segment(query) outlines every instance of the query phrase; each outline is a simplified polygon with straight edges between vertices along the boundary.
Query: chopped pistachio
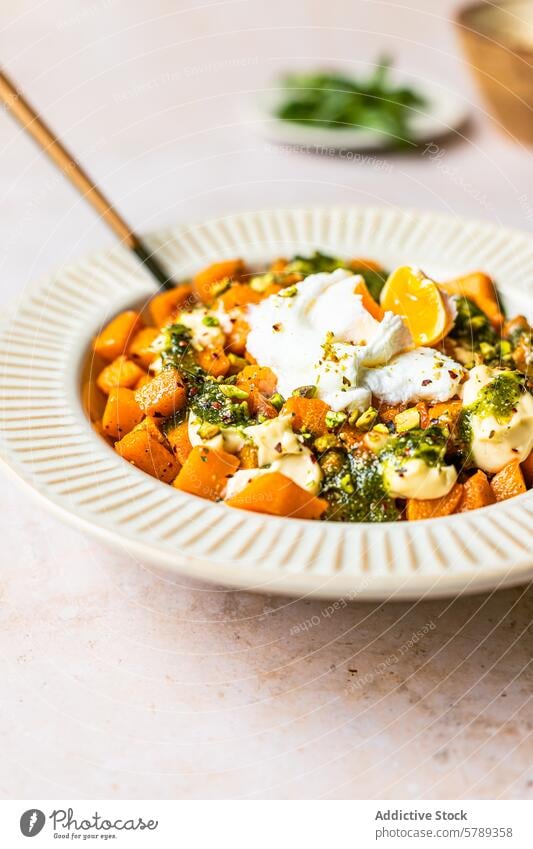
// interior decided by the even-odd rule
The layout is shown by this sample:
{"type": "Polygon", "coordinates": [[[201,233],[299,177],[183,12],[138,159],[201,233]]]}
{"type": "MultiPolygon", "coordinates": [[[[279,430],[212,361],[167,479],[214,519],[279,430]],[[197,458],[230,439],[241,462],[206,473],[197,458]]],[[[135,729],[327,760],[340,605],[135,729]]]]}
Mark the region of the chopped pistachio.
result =
{"type": "Polygon", "coordinates": [[[389,430],[386,424],[382,423],[379,423],[374,426],[373,431],[383,434],[387,435],[389,434],[389,430]]]}
{"type": "Polygon", "coordinates": [[[219,389],[226,397],[231,398],[235,398],[241,400],[246,400],[249,396],[248,392],[240,388],[233,385],[227,384],[220,384],[219,389]]]}
{"type": "Polygon", "coordinates": [[[260,275],[255,276],[251,279],[249,284],[252,289],[257,292],[261,293],[265,291],[274,281],[274,275],[268,271],[267,273],[260,275]]]}
{"type": "Polygon", "coordinates": [[[348,423],[352,426],[356,425],[357,420],[361,414],[361,411],[356,409],[352,411],[349,415],[348,419],[348,423]]]}
{"type": "Polygon", "coordinates": [[[369,407],[363,414],[358,417],[355,423],[357,427],[361,430],[369,430],[374,424],[376,420],[378,415],[378,411],[373,407],[369,407]]]}
{"type": "Polygon", "coordinates": [[[345,422],[347,418],[346,414],[342,412],[336,412],[330,409],[326,414],[325,419],[325,423],[328,429],[333,429],[345,422]]]}
{"type": "Polygon", "coordinates": [[[229,288],[231,284],[231,278],[225,277],[215,283],[211,288],[211,293],[214,298],[219,296],[229,288]]]}
{"type": "Polygon", "coordinates": [[[243,358],[233,353],[228,353],[227,355],[230,362],[232,374],[236,374],[247,366],[248,362],[243,358]]]}
{"type": "Polygon", "coordinates": [[[280,410],[284,403],[284,398],[280,393],[276,392],[271,396],[269,400],[272,405],[276,410],[280,410]]]}
{"type": "Polygon", "coordinates": [[[317,452],[322,453],[333,447],[338,447],[340,443],[336,435],[331,433],[330,433],[317,437],[314,442],[313,445],[317,452]]]}
{"type": "Polygon", "coordinates": [[[317,386],[313,385],[305,385],[295,389],[291,395],[296,396],[307,398],[315,398],[317,394],[317,386]]]}
{"type": "Polygon", "coordinates": [[[348,494],[352,494],[354,492],[354,488],[350,474],[345,474],[340,480],[340,486],[343,491],[348,494]]]}
{"type": "Polygon", "coordinates": [[[296,286],[294,285],[283,289],[278,293],[280,297],[289,298],[296,296],[298,291],[296,286]]]}
{"type": "Polygon", "coordinates": [[[491,359],[495,357],[496,353],[495,347],[490,344],[482,341],[479,345],[480,353],[484,359],[491,359]]]}
{"type": "Polygon", "coordinates": [[[412,429],[420,426],[420,412],[415,408],[409,408],[398,413],[394,418],[395,427],[397,432],[400,433],[406,432],[412,429]]]}
{"type": "Polygon", "coordinates": [[[219,326],[220,323],[218,319],[214,316],[210,315],[206,315],[202,320],[202,322],[205,326],[212,327],[219,326]]]}
{"type": "Polygon", "coordinates": [[[216,436],[220,433],[220,428],[217,426],[208,422],[203,422],[200,426],[198,430],[199,436],[203,439],[209,440],[216,436]]]}

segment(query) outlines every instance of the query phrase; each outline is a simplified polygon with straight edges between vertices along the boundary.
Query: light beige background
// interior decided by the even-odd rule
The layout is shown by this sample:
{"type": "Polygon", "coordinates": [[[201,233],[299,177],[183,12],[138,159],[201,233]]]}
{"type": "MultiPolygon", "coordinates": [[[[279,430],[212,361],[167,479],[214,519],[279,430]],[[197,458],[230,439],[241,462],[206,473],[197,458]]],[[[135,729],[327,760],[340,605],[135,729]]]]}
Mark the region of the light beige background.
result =
{"type": "MultiPolygon", "coordinates": [[[[111,552],[52,518],[4,476],[0,480],[2,550],[0,581],[0,793],[3,797],[302,798],[529,798],[533,795],[530,649],[533,596],[527,587],[481,597],[408,605],[329,605],[246,595],[154,574],[127,556],[111,552]]],[[[139,230],[241,209],[315,202],[394,204],[475,216],[530,229],[533,207],[525,191],[533,173],[530,154],[501,134],[483,112],[456,49],[447,2],[356,0],[230,0],[226,2],[100,0],[4,2],[0,11],[0,44],[2,61],[139,230]],[[469,103],[474,118],[463,139],[457,136],[433,159],[419,154],[358,163],[289,154],[265,144],[242,118],[242,104],[280,66],[338,62],[359,71],[368,70],[381,47],[394,52],[403,71],[430,79],[469,103]]],[[[3,113],[0,117],[0,296],[4,301],[46,270],[110,243],[111,237],[3,113]]]]}

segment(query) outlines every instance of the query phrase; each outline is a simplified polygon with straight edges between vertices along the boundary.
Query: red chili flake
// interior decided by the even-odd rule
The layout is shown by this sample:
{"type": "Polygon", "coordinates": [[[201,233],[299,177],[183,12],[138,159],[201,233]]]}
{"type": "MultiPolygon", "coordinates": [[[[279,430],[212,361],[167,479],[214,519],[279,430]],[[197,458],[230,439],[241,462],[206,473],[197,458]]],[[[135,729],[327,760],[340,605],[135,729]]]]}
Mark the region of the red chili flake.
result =
{"type": "Polygon", "coordinates": [[[451,370],[447,371],[452,379],[456,379],[458,376],[459,375],[455,372],[451,370]]]}
{"type": "Polygon", "coordinates": [[[279,453],[281,453],[282,449],[282,447],[281,442],[279,442],[274,446],[274,450],[279,453]]]}
{"type": "Polygon", "coordinates": [[[426,386],[432,383],[432,380],[430,379],[424,379],[421,384],[422,386],[426,386]]]}
{"type": "Polygon", "coordinates": [[[282,324],[280,323],[276,323],[272,325],[273,330],[277,332],[279,332],[282,328],[282,324]]]}

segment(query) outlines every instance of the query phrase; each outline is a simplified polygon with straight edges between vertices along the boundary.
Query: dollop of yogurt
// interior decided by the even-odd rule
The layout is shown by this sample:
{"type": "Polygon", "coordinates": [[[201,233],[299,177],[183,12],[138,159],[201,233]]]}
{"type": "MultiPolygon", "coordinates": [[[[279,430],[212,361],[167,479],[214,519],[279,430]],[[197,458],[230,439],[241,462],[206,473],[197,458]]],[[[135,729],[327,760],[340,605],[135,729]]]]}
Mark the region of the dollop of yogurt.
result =
{"type": "Polygon", "coordinates": [[[533,396],[528,391],[521,394],[508,417],[497,417],[489,412],[475,412],[475,405],[483,389],[490,386],[498,375],[503,372],[484,366],[477,366],[470,371],[469,376],[463,387],[463,406],[467,409],[474,405],[470,419],[471,441],[470,448],[472,460],[478,468],[490,473],[495,473],[514,460],[522,463],[533,449],[533,396]]]}
{"type": "Polygon", "coordinates": [[[391,497],[423,499],[436,499],[444,496],[451,490],[457,479],[457,472],[454,466],[448,465],[428,466],[421,458],[404,459],[399,466],[386,460],[383,466],[383,475],[385,485],[391,497]]]}
{"type": "Polygon", "coordinates": [[[271,368],[278,377],[278,389],[285,398],[300,386],[316,385],[318,394],[334,411],[364,409],[371,403],[372,393],[389,404],[422,399],[444,401],[454,396],[465,371],[453,360],[430,348],[412,350],[413,340],[401,316],[386,311],[382,321],[378,321],[364,308],[362,296],[354,290],[361,277],[341,268],[333,272],[311,275],[300,283],[249,308],[248,319],[251,327],[246,346],[257,361],[271,368]]]}

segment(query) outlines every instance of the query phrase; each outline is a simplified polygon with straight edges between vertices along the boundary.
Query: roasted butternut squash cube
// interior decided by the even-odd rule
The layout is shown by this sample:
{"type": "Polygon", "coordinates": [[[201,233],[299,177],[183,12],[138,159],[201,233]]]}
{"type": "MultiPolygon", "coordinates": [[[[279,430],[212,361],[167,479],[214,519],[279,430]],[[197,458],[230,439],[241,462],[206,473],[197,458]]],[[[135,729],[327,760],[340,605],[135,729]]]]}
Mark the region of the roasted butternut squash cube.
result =
{"type": "Polygon", "coordinates": [[[457,482],[450,491],[444,496],[434,499],[408,499],[407,503],[406,514],[409,521],[447,516],[456,512],[463,497],[463,484],[457,482]]]}
{"type": "Polygon", "coordinates": [[[102,427],[105,433],[114,439],[120,439],[128,433],[142,421],[144,415],[135,400],[135,394],[133,390],[122,387],[117,387],[112,389],[108,397],[105,409],[102,418],[102,427]]]}
{"type": "Polygon", "coordinates": [[[143,471],[166,483],[171,483],[179,472],[180,464],[169,448],[154,434],[153,427],[142,422],[120,440],[115,443],[115,449],[120,456],[143,471]]]}
{"type": "Polygon", "coordinates": [[[253,478],[246,487],[227,501],[230,506],[241,509],[272,515],[306,519],[319,519],[328,506],[326,501],[311,494],[280,473],[276,472],[270,472],[253,478]]]}
{"type": "Polygon", "coordinates": [[[234,474],[240,464],[238,458],[222,450],[217,450],[204,446],[196,446],[192,450],[174,482],[176,488],[212,501],[218,501],[223,497],[227,484],[228,479],[234,474]]]}
{"type": "Polygon", "coordinates": [[[140,408],[147,415],[158,417],[168,417],[183,407],[186,401],[186,390],[180,374],[176,369],[168,368],[163,370],[149,382],[136,390],[135,397],[140,408]]]}
{"type": "Polygon", "coordinates": [[[121,313],[112,320],[93,341],[93,350],[107,361],[110,362],[114,360],[120,355],[124,353],[135,334],[143,327],[143,321],[141,315],[135,311],[129,310],[121,313]]]}
{"type": "Polygon", "coordinates": [[[291,396],[283,405],[281,412],[291,416],[293,430],[300,432],[308,432],[317,437],[325,434],[328,430],[326,423],[326,416],[330,409],[328,405],[322,400],[314,398],[307,398],[299,396],[291,396]]]}
{"type": "Polygon", "coordinates": [[[231,259],[212,264],[200,271],[193,279],[193,289],[195,294],[199,300],[206,304],[212,303],[217,294],[218,285],[221,281],[237,279],[244,271],[245,267],[242,259],[231,259]]]}
{"type": "Polygon", "coordinates": [[[181,465],[184,465],[192,449],[192,445],[189,438],[188,427],[188,422],[185,421],[168,429],[166,433],[167,440],[178,459],[181,465]]]}
{"type": "Polygon", "coordinates": [[[494,503],[496,499],[486,475],[481,469],[465,481],[463,495],[458,512],[464,512],[483,507],[494,503]]]}
{"type": "Polygon", "coordinates": [[[518,461],[513,461],[500,470],[491,480],[491,486],[497,501],[502,501],[523,493],[526,491],[526,487],[523,475],[518,461]]]}
{"type": "Polygon", "coordinates": [[[192,307],[195,300],[191,286],[185,284],[161,293],[157,295],[150,301],[149,308],[150,315],[156,327],[160,328],[168,323],[173,313],[179,309],[186,309],[192,307]]]}
{"type": "Polygon", "coordinates": [[[151,364],[158,356],[157,352],[151,350],[151,345],[159,334],[159,330],[154,327],[147,327],[140,330],[133,338],[128,348],[128,356],[143,368],[148,369],[151,364]]]}
{"type": "Polygon", "coordinates": [[[135,387],[139,380],[145,373],[138,365],[124,355],[121,355],[101,371],[97,379],[97,385],[107,396],[113,389],[118,387],[131,388],[135,387]]]}

